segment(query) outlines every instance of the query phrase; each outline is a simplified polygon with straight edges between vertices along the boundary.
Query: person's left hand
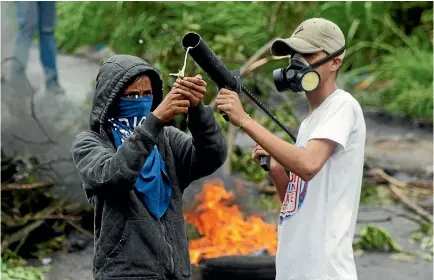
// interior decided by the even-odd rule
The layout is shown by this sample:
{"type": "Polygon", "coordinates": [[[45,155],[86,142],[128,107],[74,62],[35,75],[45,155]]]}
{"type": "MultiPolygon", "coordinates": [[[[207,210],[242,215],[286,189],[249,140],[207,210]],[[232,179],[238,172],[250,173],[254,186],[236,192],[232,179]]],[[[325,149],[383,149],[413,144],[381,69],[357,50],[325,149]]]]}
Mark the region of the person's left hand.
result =
{"type": "Polygon", "coordinates": [[[185,98],[189,100],[192,107],[199,105],[200,100],[202,100],[206,91],[207,84],[205,80],[203,80],[201,75],[199,74],[194,77],[184,77],[184,79],[177,79],[173,86],[177,88],[183,89],[185,92],[184,91],[185,98]]]}
{"type": "Polygon", "coordinates": [[[238,95],[236,92],[226,89],[221,89],[215,101],[217,105],[217,109],[227,113],[230,121],[233,125],[238,126],[240,125],[241,121],[245,118],[247,114],[244,110],[238,95]]]}

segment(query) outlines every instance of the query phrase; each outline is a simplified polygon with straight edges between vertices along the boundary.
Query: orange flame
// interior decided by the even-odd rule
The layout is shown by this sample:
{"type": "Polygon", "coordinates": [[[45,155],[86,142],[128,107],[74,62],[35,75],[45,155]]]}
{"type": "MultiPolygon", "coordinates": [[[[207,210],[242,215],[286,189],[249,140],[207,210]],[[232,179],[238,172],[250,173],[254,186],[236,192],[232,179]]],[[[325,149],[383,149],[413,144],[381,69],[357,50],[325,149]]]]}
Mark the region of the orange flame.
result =
{"type": "Polygon", "coordinates": [[[258,251],[262,249],[266,249],[270,255],[275,255],[277,250],[277,233],[275,225],[268,224],[259,217],[252,215],[244,219],[242,214],[237,205],[234,205],[234,193],[226,191],[224,187],[213,184],[205,184],[202,191],[196,197],[196,206],[184,214],[186,222],[195,226],[202,237],[196,240],[191,240],[189,245],[190,259],[192,264],[198,265],[201,259],[232,255],[247,255],[258,251]]]}

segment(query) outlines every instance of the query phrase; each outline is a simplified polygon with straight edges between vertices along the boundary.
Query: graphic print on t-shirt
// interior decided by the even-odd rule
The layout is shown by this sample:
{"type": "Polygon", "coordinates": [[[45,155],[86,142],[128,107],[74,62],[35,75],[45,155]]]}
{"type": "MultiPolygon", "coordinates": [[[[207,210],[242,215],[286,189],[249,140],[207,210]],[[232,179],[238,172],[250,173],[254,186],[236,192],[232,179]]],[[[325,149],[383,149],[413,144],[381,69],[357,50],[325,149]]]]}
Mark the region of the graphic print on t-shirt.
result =
{"type": "Polygon", "coordinates": [[[300,177],[291,172],[290,171],[289,177],[289,181],[284,199],[282,204],[279,221],[280,225],[285,221],[292,217],[292,216],[296,214],[301,207],[304,201],[307,191],[308,186],[308,182],[303,181],[300,177]]]}

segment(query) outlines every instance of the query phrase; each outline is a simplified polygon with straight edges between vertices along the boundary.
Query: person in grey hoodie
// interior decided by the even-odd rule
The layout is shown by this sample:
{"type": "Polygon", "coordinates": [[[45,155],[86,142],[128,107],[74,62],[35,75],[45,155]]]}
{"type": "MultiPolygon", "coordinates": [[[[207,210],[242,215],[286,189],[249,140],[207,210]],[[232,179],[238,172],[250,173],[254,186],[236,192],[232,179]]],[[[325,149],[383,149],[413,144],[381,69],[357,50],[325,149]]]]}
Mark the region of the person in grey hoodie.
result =
{"type": "Polygon", "coordinates": [[[93,275],[96,280],[115,279],[131,280],[148,279],[191,279],[191,267],[182,208],[182,194],[192,181],[211,174],[222,166],[227,156],[227,145],[220,126],[214,117],[211,107],[204,105],[202,98],[206,91],[206,83],[200,75],[178,79],[163,101],[163,84],[159,74],[149,63],[137,57],[126,55],[114,55],[102,65],[96,79],[96,89],[93,100],[90,121],[90,130],[78,134],[73,141],[72,154],[78,172],[82,179],[86,196],[94,208],[94,244],[93,275]],[[166,124],[175,116],[187,112],[190,135],[166,124]]]}

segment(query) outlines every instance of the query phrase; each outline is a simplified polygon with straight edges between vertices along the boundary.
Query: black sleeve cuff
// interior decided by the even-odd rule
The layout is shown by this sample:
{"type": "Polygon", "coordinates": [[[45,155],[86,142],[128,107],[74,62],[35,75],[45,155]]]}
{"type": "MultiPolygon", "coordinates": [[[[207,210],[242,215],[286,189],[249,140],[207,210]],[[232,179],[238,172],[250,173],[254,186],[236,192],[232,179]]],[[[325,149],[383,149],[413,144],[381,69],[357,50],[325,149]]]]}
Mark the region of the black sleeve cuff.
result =
{"type": "Polygon", "coordinates": [[[143,125],[146,130],[155,141],[157,140],[157,137],[162,128],[165,126],[165,122],[159,119],[152,113],[150,113],[146,118],[146,119],[142,125],[143,125]]]}
{"type": "Polygon", "coordinates": [[[210,107],[205,105],[202,100],[201,100],[198,105],[194,107],[190,107],[188,110],[188,118],[189,122],[195,122],[199,120],[201,120],[203,121],[207,119],[210,114],[212,110],[210,107]]]}

